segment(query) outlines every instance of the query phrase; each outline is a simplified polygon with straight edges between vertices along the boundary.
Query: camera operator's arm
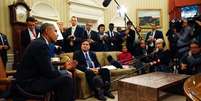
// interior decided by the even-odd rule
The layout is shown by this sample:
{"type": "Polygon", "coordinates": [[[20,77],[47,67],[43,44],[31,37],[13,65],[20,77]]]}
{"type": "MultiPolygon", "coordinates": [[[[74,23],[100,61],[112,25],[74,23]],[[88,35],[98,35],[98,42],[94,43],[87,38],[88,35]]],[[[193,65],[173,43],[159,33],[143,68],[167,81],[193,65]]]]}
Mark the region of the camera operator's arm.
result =
{"type": "Polygon", "coordinates": [[[200,26],[201,26],[201,21],[196,20],[195,22],[200,26]]]}

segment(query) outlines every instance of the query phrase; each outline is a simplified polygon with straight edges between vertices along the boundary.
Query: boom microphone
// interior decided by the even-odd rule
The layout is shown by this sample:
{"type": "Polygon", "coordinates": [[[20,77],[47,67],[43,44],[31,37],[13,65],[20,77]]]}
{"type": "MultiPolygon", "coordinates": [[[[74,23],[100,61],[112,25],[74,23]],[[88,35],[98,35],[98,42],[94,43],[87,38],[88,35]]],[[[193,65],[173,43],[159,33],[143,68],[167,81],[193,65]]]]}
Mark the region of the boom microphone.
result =
{"type": "Polygon", "coordinates": [[[109,5],[112,0],[104,0],[103,2],[103,6],[106,7],[109,5]]]}

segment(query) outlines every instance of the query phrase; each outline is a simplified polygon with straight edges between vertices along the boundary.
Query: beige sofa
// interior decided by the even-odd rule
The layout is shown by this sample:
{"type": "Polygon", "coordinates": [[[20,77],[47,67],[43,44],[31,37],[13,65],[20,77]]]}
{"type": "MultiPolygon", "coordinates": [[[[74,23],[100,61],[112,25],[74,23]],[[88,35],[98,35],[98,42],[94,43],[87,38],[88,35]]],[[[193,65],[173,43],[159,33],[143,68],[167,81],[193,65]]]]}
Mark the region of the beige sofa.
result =
{"type": "MultiPolygon", "coordinates": [[[[75,73],[76,79],[76,90],[77,88],[76,92],[77,98],[86,98],[92,95],[92,93],[91,93],[86,80],[85,73],[77,69],[76,69],[75,73]]],[[[135,75],[136,75],[134,66],[129,68],[123,69],[116,69],[110,70],[111,72],[112,86],[112,90],[117,90],[117,81],[122,78],[129,77],[135,75]]],[[[116,60],[117,59],[117,55],[121,52],[96,52],[96,55],[98,60],[102,67],[103,66],[107,65],[109,64],[107,60],[107,56],[110,55],[116,60]]],[[[70,57],[72,60],[73,54],[74,53],[64,53],[66,54],[62,54],[61,59],[61,61],[65,61],[65,58],[64,58],[66,55],[70,57]]]]}

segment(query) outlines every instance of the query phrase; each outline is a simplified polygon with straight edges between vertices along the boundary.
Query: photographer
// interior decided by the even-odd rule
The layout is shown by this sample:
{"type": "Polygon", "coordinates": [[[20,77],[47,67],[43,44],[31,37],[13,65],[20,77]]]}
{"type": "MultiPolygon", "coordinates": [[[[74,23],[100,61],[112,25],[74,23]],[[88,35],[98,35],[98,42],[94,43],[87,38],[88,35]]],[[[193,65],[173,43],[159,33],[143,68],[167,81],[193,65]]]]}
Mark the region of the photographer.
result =
{"type": "Polygon", "coordinates": [[[183,56],[181,60],[181,65],[180,63],[181,67],[180,73],[182,73],[192,75],[198,73],[200,73],[201,71],[201,49],[200,47],[201,45],[198,41],[194,40],[193,40],[190,45],[190,50],[187,54],[183,56]]]}
{"type": "Polygon", "coordinates": [[[193,38],[193,30],[191,26],[190,28],[188,21],[185,19],[183,19],[182,22],[182,28],[178,37],[179,38],[177,42],[177,45],[179,57],[180,58],[188,51],[189,47],[188,47],[190,43],[190,42],[193,38]]]}
{"type": "Polygon", "coordinates": [[[201,42],[201,15],[195,18],[195,26],[194,30],[195,38],[200,44],[201,42]]]}

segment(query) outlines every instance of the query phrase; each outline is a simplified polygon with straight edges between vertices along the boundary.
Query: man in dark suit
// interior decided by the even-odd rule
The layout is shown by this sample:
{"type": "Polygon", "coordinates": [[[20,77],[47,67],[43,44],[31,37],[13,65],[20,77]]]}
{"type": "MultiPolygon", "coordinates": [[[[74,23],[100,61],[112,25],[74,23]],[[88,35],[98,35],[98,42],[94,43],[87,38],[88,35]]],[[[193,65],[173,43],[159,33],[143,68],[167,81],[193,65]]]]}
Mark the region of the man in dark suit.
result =
{"type": "Polygon", "coordinates": [[[157,26],[155,24],[151,24],[152,30],[153,31],[148,32],[146,36],[145,41],[148,46],[148,53],[152,53],[155,47],[155,40],[160,39],[158,38],[165,39],[163,37],[163,33],[161,31],[157,30],[157,26]]]}
{"type": "Polygon", "coordinates": [[[88,83],[90,88],[95,92],[95,97],[99,99],[100,100],[106,100],[105,96],[109,97],[110,98],[114,98],[114,97],[111,93],[110,89],[111,85],[110,76],[110,71],[107,69],[101,68],[96,56],[96,54],[91,51],[89,51],[90,49],[90,45],[89,41],[85,40],[81,43],[81,50],[77,51],[73,54],[73,59],[77,60],[78,64],[77,68],[82,71],[85,72],[87,80],[88,83]]]}
{"type": "Polygon", "coordinates": [[[10,49],[9,42],[8,44],[7,36],[1,33],[0,34],[0,51],[1,57],[5,68],[6,66],[6,64],[8,60],[7,57],[7,50],[10,49]]]}
{"type": "Polygon", "coordinates": [[[98,33],[95,31],[91,29],[93,25],[91,24],[93,23],[87,22],[85,27],[86,27],[84,32],[85,38],[86,39],[90,42],[91,48],[89,48],[93,51],[95,51],[98,46],[97,45],[99,38],[100,40],[98,33]]]}
{"type": "Polygon", "coordinates": [[[106,32],[106,33],[108,36],[109,47],[109,51],[120,51],[121,47],[122,40],[120,34],[112,30],[114,30],[114,25],[115,24],[111,23],[109,25],[109,31],[106,32]]]}
{"type": "MultiPolygon", "coordinates": [[[[44,94],[50,91],[54,91],[56,97],[56,101],[74,101],[73,94],[73,84],[72,77],[71,73],[66,70],[59,70],[57,69],[52,65],[49,53],[49,44],[52,43],[56,42],[57,36],[54,26],[54,25],[47,23],[46,23],[41,26],[41,37],[35,40],[31,43],[29,45],[26,49],[20,65],[17,69],[16,77],[16,81],[17,85],[18,85],[27,92],[34,94],[44,94]]],[[[65,66],[66,69],[73,69],[76,65],[73,64],[73,62],[67,62],[65,66]]]]}
{"type": "Polygon", "coordinates": [[[27,29],[25,29],[25,30],[21,32],[21,42],[22,50],[24,51],[31,41],[35,40],[37,37],[40,31],[39,29],[36,29],[36,19],[33,17],[29,17],[26,19],[27,29]]]}
{"type": "Polygon", "coordinates": [[[79,47],[81,42],[84,38],[84,28],[83,28],[78,25],[77,24],[77,17],[73,16],[72,16],[71,20],[71,24],[72,26],[66,30],[66,33],[63,33],[64,40],[63,45],[63,51],[66,52],[71,52],[79,49],[81,47],[79,47]]]}
{"type": "Polygon", "coordinates": [[[126,30],[124,30],[125,35],[124,36],[123,40],[126,40],[126,45],[128,49],[129,53],[130,51],[133,56],[135,51],[136,46],[134,45],[136,45],[135,38],[135,32],[132,28],[132,22],[130,21],[127,22],[127,26],[126,30]]]}

